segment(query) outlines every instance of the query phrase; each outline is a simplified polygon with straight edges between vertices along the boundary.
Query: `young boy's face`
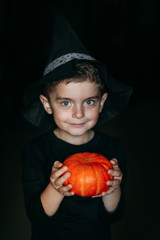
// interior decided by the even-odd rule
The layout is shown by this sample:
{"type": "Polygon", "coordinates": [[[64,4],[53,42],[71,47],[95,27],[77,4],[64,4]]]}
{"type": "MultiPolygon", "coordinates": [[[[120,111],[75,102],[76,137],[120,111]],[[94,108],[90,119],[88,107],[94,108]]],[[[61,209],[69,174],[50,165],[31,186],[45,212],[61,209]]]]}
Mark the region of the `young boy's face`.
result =
{"type": "Polygon", "coordinates": [[[40,95],[40,99],[47,113],[52,114],[55,122],[59,129],[66,134],[74,136],[81,136],[94,127],[98,120],[99,114],[102,110],[105,101],[107,97],[107,92],[102,97],[100,92],[99,87],[96,83],[87,80],[83,82],[71,82],[67,84],[63,81],[54,87],[52,92],[49,95],[50,101],[42,95],[40,95]]]}

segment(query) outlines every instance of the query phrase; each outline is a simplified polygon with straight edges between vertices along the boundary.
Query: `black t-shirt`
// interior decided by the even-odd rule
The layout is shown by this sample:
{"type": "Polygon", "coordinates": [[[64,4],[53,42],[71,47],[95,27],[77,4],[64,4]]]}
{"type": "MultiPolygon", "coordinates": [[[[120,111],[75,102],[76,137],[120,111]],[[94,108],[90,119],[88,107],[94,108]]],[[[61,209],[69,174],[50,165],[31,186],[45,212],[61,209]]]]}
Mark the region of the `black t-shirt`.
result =
{"type": "Polygon", "coordinates": [[[81,239],[86,240],[90,239],[97,240],[104,236],[106,240],[110,239],[110,223],[119,218],[123,211],[124,205],[123,193],[124,187],[124,182],[126,174],[125,167],[125,161],[123,148],[119,141],[105,134],[95,132],[94,138],[86,144],[78,145],[73,145],[59,139],[55,136],[53,132],[50,132],[31,140],[26,145],[23,152],[23,162],[22,181],[23,185],[26,210],[32,226],[32,240],[62,240],[66,239],[73,240],[71,239],[77,240],[81,239]],[[44,211],[41,203],[40,196],[41,194],[48,184],[53,163],[57,160],[63,162],[68,156],[81,152],[94,152],[99,153],[105,156],[110,160],[114,157],[118,159],[118,163],[124,175],[121,185],[122,191],[122,196],[117,210],[113,214],[108,213],[104,207],[103,202],[101,197],[94,198],[90,197],[83,197],[77,196],[65,197],[56,213],[51,217],[47,216],[44,211]]]}

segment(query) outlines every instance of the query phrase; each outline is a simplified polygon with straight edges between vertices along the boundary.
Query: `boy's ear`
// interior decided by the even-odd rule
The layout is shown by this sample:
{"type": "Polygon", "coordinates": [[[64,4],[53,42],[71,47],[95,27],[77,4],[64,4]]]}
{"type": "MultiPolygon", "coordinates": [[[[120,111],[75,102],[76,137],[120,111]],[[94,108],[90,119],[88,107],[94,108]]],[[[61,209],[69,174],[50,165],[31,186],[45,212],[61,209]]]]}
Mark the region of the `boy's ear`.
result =
{"type": "Polygon", "coordinates": [[[43,106],[45,110],[48,114],[52,114],[53,112],[49,101],[45,96],[41,94],[39,97],[41,102],[42,102],[43,106]]]}
{"type": "Polygon", "coordinates": [[[101,112],[103,108],[105,102],[108,96],[108,93],[104,93],[101,99],[100,103],[100,107],[99,112],[101,112]]]}

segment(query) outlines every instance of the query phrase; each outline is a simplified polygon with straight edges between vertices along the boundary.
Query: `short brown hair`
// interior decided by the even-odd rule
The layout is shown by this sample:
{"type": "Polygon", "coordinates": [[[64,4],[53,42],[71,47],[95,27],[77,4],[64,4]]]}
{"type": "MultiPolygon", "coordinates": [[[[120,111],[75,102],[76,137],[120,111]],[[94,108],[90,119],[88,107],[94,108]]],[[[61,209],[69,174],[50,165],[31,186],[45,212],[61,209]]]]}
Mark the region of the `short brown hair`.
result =
{"type": "Polygon", "coordinates": [[[92,82],[94,82],[99,86],[101,94],[105,93],[104,92],[105,86],[100,77],[98,70],[94,65],[89,62],[85,61],[77,61],[75,65],[76,73],[72,78],[68,78],[57,81],[47,83],[44,87],[44,89],[43,94],[48,98],[49,98],[49,94],[53,89],[55,86],[62,82],[64,82],[67,84],[71,82],[82,82],[86,80],[86,78],[90,78],[88,79],[92,82]]]}

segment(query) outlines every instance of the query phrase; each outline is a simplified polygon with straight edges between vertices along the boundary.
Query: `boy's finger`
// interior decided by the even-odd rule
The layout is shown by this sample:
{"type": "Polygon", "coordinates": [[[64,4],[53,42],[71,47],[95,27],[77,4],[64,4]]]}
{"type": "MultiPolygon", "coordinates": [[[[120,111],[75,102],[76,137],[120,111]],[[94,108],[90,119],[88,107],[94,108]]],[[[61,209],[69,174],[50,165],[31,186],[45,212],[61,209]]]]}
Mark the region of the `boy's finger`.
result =
{"type": "Polygon", "coordinates": [[[108,181],[107,184],[109,186],[114,187],[118,187],[120,184],[120,180],[115,179],[117,180],[108,181]]]}
{"type": "Polygon", "coordinates": [[[62,186],[63,184],[67,179],[68,178],[69,178],[71,174],[68,172],[66,173],[55,181],[54,183],[56,187],[62,186]]]}
{"type": "Polygon", "coordinates": [[[62,195],[67,196],[73,196],[74,194],[74,192],[70,191],[72,192],[69,191],[67,192],[66,192],[62,195]]]}
{"type": "Polygon", "coordinates": [[[60,192],[64,193],[69,191],[72,187],[72,186],[73,185],[69,184],[65,186],[63,186],[63,185],[59,188],[60,192]]]}
{"type": "Polygon", "coordinates": [[[58,189],[61,194],[65,196],[73,196],[74,194],[74,192],[69,190],[73,187],[71,186],[73,185],[69,184],[66,186],[62,186],[58,188],[60,189],[58,189]]]}
{"type": "Polygon", "coordinates": [[[108,173],[113,176],[116,177],[122,177],[122,172],[120,171],[110,169],[109,171],[108,169],[108,173]]]}
{"type": "Polygon", "coordinates": [[[95,195],[91,197],[94,198],[95,198],[103,196],[100,194],[101,195],[95,195]]]}
{"type": "Polygon", "coordinates": [[[109,161],[113,164],[111,165],[116,165],[117,164],[118,166],[118,160],[115,158],[114,158],[109,161]]]}
{"type": "Polygon", "coordinates": [[[52,172],[51,177],[52,179],[56,179],[60,177],[61,175],[67,171],[68,167],[67,166],[63,166],[63,167],[57,170],[52,172]]]}
{"type": "Polygon", "coordinates": [[[62,163],[58,161],[55,161],[53,165],[53,168],[57,168],[56,169],[61,167],[62,165],[62,163]]]}

